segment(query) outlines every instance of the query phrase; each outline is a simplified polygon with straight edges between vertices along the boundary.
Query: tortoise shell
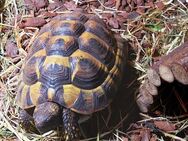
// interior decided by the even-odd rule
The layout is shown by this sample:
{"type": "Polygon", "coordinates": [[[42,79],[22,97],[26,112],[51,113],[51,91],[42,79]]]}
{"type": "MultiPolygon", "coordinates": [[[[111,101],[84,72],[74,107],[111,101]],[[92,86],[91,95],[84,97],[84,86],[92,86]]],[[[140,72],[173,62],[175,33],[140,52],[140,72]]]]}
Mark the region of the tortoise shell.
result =
{"type": "Polygon", "coordinates": [[[17,102],[22,109],[26,109],[34,107],[37,105],[47,101],[52,101],[81,114],[90,114],[104,108],[109,104],[117,90],[118,84],[121,78],[123,62],[123,46],[106,27],[102,20],[97,17],[74,12],[73,14],[68,14],[60,15],[52,19],[49,23],[42,27],[29,52],[21,72],[17,98],[17,102]]]}

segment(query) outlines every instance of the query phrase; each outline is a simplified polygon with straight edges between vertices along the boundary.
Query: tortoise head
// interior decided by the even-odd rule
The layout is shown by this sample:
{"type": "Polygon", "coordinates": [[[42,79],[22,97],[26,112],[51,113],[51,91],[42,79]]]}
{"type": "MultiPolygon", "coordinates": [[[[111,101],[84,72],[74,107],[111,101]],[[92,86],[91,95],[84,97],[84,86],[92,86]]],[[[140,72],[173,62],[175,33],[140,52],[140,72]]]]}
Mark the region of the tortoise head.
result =
{"type": "Polygon", "coordinates": [[[57,127],[61,124],[61,109],[60,105],[57,104],[53,102],[47,102],[40,104],[38,106],[37,105],[34,111],[33,116],[36,128],[38,129],[40,133],[44,133],[51,130],[56,128],[57,127]]]}

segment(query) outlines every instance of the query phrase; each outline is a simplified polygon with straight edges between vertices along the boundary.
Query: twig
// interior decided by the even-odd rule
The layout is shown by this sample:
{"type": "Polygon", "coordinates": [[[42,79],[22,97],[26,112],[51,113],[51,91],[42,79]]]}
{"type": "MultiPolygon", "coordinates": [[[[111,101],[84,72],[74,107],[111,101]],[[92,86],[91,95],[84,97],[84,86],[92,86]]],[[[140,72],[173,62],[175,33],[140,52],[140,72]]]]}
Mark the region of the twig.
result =
{"type": "Polygon", "coordinates": [[[117,11],[117,9],[113,8],[107,7],[100,1],[102,0],[98,0],[98,1],[101,5],[102,7],[108,10],[117,11]]]}
{"type": "Polygon", "coordinates": [[[175,139],[179,141],[186,141],[186,140],[174,135],[167,133],[163,131],[160,131],[167,137],[169,137],[175,139]]]}
{"type": "Polygon", "coordinates": [[[0,119],[1,117],[2,121],[4,121],[4,123],[0,121],[1,125],[2,125],[8,129],[12,132],[17,136],[19,140],[30,141],[29,139],[24,136],[20,133],[15,130],[9,122],[4,116],[1,112],[0,115],[0,119]]]}

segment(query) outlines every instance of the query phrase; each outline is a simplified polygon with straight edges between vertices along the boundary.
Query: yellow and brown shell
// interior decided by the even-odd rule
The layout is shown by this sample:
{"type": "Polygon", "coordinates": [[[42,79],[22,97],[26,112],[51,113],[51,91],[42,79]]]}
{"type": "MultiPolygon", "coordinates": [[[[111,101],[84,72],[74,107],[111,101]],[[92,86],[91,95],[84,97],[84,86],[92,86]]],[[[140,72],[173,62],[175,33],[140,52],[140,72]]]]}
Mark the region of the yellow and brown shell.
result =
{"type": "Polygon", "coordinates": [[[17,101],[20,107],[24,109],[30,108],[47,101],[52,101],[81,114],[89,114],[107,107],[116,92],[118,84],[121,78],[123,62],[122,64],[123,54],[122,44],[121,46],[113,35],[106,27],[102,20],[94,16],[90,16],[78,13],[69,14],[59,15],[41,29],[29,52],[22,70],[21,77],[18,90],[17,101]]]}

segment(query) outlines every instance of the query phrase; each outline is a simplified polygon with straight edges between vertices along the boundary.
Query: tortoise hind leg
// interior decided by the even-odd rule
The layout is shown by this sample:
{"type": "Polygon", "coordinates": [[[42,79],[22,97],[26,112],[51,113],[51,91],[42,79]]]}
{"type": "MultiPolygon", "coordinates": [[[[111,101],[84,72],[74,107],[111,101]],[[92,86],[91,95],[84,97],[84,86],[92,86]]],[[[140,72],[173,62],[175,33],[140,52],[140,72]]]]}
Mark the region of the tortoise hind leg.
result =
{"type": "Polygon", "coordinates": [[[64,127],[64,140],[67,141],[75,141],[80,139],[81,135],[79,128],[78,121],[78,115],[69,109],[64,108],[62,114],[63,123],[64,127]]]}

